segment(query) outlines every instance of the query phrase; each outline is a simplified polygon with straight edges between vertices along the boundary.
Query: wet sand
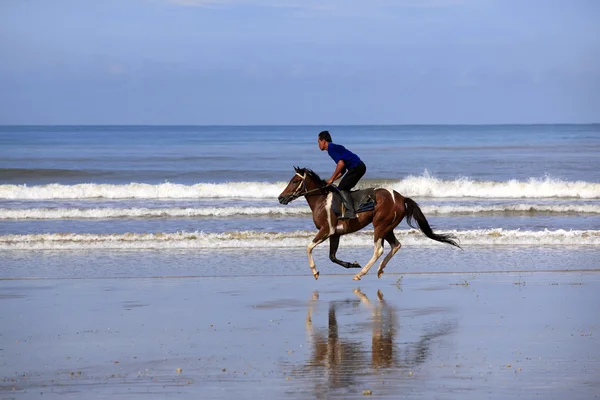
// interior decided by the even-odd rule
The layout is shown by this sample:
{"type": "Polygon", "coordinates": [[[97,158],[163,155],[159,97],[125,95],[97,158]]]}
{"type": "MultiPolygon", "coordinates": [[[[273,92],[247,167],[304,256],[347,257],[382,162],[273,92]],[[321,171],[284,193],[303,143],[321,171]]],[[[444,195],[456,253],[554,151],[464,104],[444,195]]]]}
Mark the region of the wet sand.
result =
{"type": "Polygon", "coordinates": [[[310,276],[129,278],[74,279],[0,279],[0,399],[57,398],[63,399],[112,398],[126,399],[157,398],[196,399],[228,398],[235,399],[374,398],[473,399],[490,398],[591,399],[600,397],[600,273],[596,271],[564,272],[473,273],[385,275],[380,281],[372,275],[357,283],[348,275],[328,275],[315,282],[310,276]]]}

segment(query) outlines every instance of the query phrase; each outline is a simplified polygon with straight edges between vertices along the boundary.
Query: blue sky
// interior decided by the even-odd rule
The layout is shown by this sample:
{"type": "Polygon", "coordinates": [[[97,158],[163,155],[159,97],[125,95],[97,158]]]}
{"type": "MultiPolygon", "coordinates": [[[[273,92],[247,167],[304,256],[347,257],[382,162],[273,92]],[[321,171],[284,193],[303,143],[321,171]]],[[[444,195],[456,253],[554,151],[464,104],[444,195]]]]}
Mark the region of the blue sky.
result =
{"type": "Polygon", "coordinates": [[[0,124],[395,124],[600,122],[600,0],[369,0],[279,0],[1,0],[0,13],[0,124]]]}

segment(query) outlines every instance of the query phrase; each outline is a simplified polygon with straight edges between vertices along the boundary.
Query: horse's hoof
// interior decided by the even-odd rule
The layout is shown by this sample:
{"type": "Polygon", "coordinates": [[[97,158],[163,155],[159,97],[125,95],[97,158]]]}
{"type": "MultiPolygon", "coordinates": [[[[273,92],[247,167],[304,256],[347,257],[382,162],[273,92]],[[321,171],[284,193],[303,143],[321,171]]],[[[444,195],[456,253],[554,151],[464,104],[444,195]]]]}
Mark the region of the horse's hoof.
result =
{"type": "Polygon", "coordinates": [[[377,277],[380,278],[381,278],[382,274],[383,276],[384,271],[382,270],[377,272],[377,277]]]}
{"type": "Polygon", "coordinates": [[[318,280],[319,276],[319,272],[316,272],[314,275],[315,280],[318,280]]]}
{"type": "Polygon", "coordinates": [[[359,275],[356,275],[356,276],[352,279],[357,281],[362,279],[360,277],[359,275]]]}
{"type": "Polygon", "coordinates": [[[351,264],[351,268],[362,268],[360,264],[357,262],[355,262],[351,264]]]}

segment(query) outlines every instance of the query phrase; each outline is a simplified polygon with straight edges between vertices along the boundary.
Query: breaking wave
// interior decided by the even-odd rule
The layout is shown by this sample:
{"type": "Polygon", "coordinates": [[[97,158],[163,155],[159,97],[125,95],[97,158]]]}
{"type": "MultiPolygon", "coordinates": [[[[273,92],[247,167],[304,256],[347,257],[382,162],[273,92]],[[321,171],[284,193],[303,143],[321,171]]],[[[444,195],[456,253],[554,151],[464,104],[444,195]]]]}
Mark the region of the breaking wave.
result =
{"type": "MultiPolygon", "coordinates": [[[[281,217],[306,216],[312,214],[308,206],[278,206],[274,207],[215,207],[193,208],[42,208],[20,209],[0,209],[0,220],[26,220],[30,219],[45,220],[72,219],[111,219],[122,218],[126,219],[171,218],[199,218],[203,217],[224,218],[241,216],[246,217],[281,217]]],[[[445,206],[425,205],[421,207],[424,213],[430,215],[460,215],[500,213],[517,214],[555,213],[560,214],[600,214],[600,205],[592,204],[507,204],[505,205],[475,205],[471,206],[451,205],[445,206]]]]}
{"type": "Polygon", "coordinates": [[[582,214],[600,214],[600,205],[592,204],[507,204],[505,205],[484,205],[462,206],[458,205],[438,206],[421,206],[423,212],[429,214],[448,215],[452,215],[463,214],[461,215],[476,214],[506,213],[513,214],[538,213],[550,213],[563,214],[567,213],[582,214]]]}
{"type": "Polygon", "coordinates": [[[193,185],[187,185],[171,183],[164,183],[156,185],[140,183],[132,183],[124,185],[104,184],[83,184],[69,185],[53,184],[38,186],[14,185],[0,185],[0,199],[42,200],[61,199],[94,199],[98,198],[113,199],[180,199],[203,198],[276,198],[283,189],[285,184],[254,182],[232,182],[218,184],[204,183],[193,185]]]}
{"type": "Polygon", "coordinates": [[[445,198],[452,197],[461,198],[465,197],[480,198],[578,198],[589,199],[600,198],[600,183],[596,183],[581,181],[565,181],[549,177],[543,178],[532,178],[522,181],[515,179],[503,182],[485,181],[478,181],[468,178],[463,178],[455,180],[442,180],[425,174],[421,176],[411,176],[399,182],[391,183],[390,187],[410,197],[436,197],[445,198]]]}
{"type": "Polygon", "coordinates": [[[54,209],[48,208],[20,209],[0,209],[0,220],[38,219],[42,220],[55,219],[104,219],[127,218],[174,218],[197,217],[212,217],[221,218],[241,216],[250,217],[270,216],[275,217],[302,215],[310,215],[310,208],[306,207],[217,207],[195,208],[79,208],[58,208],[54,209]]]}
{"type": "MultiPolygon", "coordinates": [[[[198,198],[240,198],[275,199],[286,186],[287,182],[230,182],[228,183],[202,183],[191,185],[168,183],[156,184],[132,183],[124,185],[106,184],[84,184],[68,185],[54,184],[35,186],[0,184],[0,199],[15,200],[87,199],[105,198],[110,199],[175,199],[198,198]]],[[[468,178],[449,180],[442,180],[425,174],[421,176],[411,176],[399,181],[364,181],[361,186],[374,186],[394,189],[406,196],[413,197],[454,198],[570,198],[593,199],[600,198],[600,183],[580,181],[565,181],[548,177],[542,179],[532,178],[525,180],[511,180],[503,182],[479,181],[468,178]]]]}
{"type": "MultiPolygon", "coordinates": [[[[225,249],[304,248],[316,234],[312,231],[298,231],[281,233],[249,231],[217,233],[189,232],[142,234],[76,234],[66,233],[15,235],[0,235],[0,249],[7,250],[76,250],[99,249],[211,249],[220,248],[225,249]]],[[[530,245],[537,246],[550,245],[573,246],[600,246],[600,230],[557,230],[529,231],[494,229],[484,230],[452,231],[439,231],[439,233],[453,234],[458,237],[463,248],[479,246],[514,245],[530,245]]],[[[417,230],[395,231],[397,237],[404,245],[423,246],[446,246],[429,239],[417,230]]],[[[372,247],[372,230],[342,237],[342,245],[349,247],[372,247]]]]}

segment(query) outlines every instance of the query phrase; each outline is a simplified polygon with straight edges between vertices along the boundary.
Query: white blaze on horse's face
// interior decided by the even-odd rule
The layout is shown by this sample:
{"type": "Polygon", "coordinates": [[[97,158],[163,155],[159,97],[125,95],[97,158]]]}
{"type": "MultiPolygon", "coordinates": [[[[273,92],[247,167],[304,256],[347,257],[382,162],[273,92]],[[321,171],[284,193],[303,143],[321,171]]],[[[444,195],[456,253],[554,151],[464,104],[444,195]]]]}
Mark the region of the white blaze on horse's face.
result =
{"type": "Polygon", "coordinates": [[[302,179],[298,186],[294,192],[294,195],[300,191],[303,184],[304,184],[306,177],[306,173],[303,175],[296,173],[296,175],[300,177],[302,179]]]}
{"type": "Polygon", "coordinates": [[[300,177],[301,179],[296,188],[292,191],[290,188],[295,184],[294,180],[295,178],[292,179],[282,194],[278,197],[280,204],[287,204],[294,200],[303,195],[302,191],[305,187],[306,172],[303,176],[300,173],[296,172],[296,176],[300,177]]]}
{"type": "Polygon", "coordinates": [[[301,178],[301,180],[296,188],[292,193],[290,201],[291,201],[301,196],[302,194],[301,192],[304,186],[306,177],[306,173],[303,175],[299,174],[301,173],[296,173],[297,176],[301,178]]]}

